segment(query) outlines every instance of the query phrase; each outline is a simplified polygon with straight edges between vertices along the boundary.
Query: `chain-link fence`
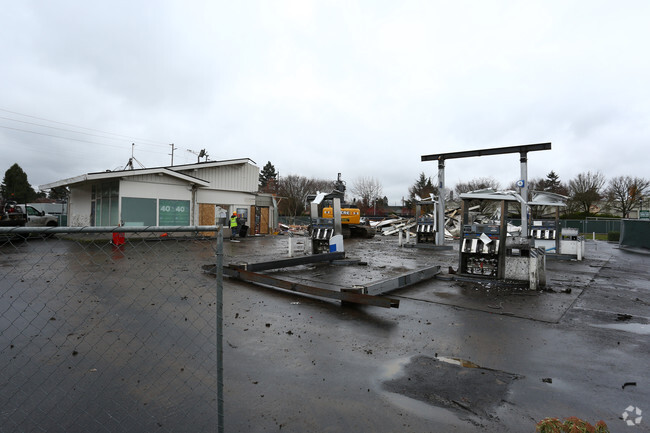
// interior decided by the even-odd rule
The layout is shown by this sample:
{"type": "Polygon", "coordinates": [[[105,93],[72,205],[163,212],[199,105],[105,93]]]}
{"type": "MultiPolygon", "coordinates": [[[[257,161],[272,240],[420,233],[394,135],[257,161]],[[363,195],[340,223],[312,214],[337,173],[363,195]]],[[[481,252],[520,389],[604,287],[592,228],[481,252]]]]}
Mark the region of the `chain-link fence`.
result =
{"type": "Polygon", "coordinates": [[[220,402],[218,364],[218,293],[215,278],[203,273],[200,265],[216,263],[217,235],[203,231],[217,227],[153,228],[138,232],[128,227],[123,235],[104,228],[0,229],[0,432],[32,431],[67,432],[217,431],[220,402]]]}

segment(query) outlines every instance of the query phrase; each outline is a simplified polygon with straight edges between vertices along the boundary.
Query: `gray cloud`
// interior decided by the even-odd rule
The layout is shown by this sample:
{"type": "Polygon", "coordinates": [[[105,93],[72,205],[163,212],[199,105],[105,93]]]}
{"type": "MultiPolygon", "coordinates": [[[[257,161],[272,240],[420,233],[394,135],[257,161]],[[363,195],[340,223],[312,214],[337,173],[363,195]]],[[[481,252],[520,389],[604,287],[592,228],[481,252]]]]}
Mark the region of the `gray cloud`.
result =
{"type": "MultiPolygon", "coordinates": [[[[644,46],[650,35],[645,22],[650,6],[645,2],[545,2],[541,3],[479,2],[312,2],[308,1],[236,2],[83,3],[68,1],[50,3],[10,2],[0,20],[0,49],[5,60],[0,72],[1,109],[122,135],[94,137],[0,119],[0,148],[5,168],[18,161],[36,185],[88,172],[123,167],[131,154],[131,142],[136,142],[135,155],[146,167],[170,164],[170,143],[176,144],[175,162],[192,162],[196,157],[186,149],[207,149],[212,159],[250,157],[261,166],[270,160],[280,173],[334,179],[339,171],[349,183],[362,176],[380,179],[392,204],[399,200],[422,172],[436,178],[436,164],[419,162],[422,154],[551,141],[554,150],[530,154],[529,177],[541,177],[553,169],[565,181],[586,170],[599,170],[609,177],[625,174],[644,176],[647,170],[644,156],[650,133],[650,90],[645,83],[650,69],[644,46]]],[[[501,156],[448,162],[447,185],[477,177],[494,176],[505,186],[520,176],[517,156],[501,156]]],[[[73,129],[64,126],[0,111],[0,116],[73,129]]]]}

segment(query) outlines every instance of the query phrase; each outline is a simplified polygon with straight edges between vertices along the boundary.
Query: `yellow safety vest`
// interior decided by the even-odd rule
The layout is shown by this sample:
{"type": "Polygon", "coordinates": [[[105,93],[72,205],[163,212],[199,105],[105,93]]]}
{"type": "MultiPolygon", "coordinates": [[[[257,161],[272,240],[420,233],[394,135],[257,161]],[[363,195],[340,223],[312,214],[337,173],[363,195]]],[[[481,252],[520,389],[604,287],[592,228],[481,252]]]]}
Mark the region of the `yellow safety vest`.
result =
{"type": "Polygon", "coordinates": [[[237,226],[237,217],[231,217],[230,220],[230,227],[232,228],[237,226]]]}

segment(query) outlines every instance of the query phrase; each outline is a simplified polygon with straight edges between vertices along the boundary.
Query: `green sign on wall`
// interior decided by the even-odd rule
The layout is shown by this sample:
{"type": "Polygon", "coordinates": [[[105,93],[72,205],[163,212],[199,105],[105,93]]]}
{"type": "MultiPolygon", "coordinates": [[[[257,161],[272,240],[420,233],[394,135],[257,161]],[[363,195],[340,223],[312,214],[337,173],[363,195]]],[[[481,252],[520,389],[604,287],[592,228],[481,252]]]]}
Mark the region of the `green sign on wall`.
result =
{"type": "Polygon", "coordinates": [[[165,200],[161,199],[159,202],[159,226],[190,226],[190,201],[184,200],[165,200]]]}
{"type": "Polygon", "coordinates": [[[650,210],[641,210],[639,216],[640,219],[650,219],[650,210]]]}

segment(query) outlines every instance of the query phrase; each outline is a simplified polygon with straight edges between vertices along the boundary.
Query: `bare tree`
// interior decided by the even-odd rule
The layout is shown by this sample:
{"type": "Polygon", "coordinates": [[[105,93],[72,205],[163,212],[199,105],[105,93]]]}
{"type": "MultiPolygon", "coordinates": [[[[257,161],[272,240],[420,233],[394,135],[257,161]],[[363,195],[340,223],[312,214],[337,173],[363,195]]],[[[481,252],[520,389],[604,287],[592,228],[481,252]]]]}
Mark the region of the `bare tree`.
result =
{"type": "MultiPolygon", "coordinates": [[[[489,177],[479,177],[466,182],[460,182],[455,185],[455,192],[459,195],[463,193],[486,189],[500,190],[500,184],[496,179],[489,177]]],[[[488,201],[482,200],[473,200],[469,202],[469,207],[479,206],[478,212],[481,214],[493,213],[495,204],[488,201]]]]}
{"type": "Polygon", "coordinates": [[[311,193],[321,192],[325,192],[327,193],[332,192],[335,188],[335,182],[330,180],[322,179],[315,179],[310,179],[312,189],[311,193]]]}
{"type": "Polygon", "coordinates": [[[640,204],[643,197],[648,191],[650,183],[647,179],[637,177],[625,176],[619,176],[610,180],[606,193],[608,204],[615,210],[621,213],[625,218],[629,218],[630,212],[636,208],[640,204]]]}
{"type": "Polygon", "coordinates": [[[281,198],[279,205],[280,214],[295,217],[304,213],[306,208],[307,195],[314,194],[319,191],[326,192],[330,192],[333,188],[333,182],[325,180],[307,178],[303,176],[295,175],[289,175],[281,178],[278,187],[278,193],[281,198]]]}
{"type": "Polygon", "coordinates": [[[589,171],[589,172],[579,174],[569,182],[569,190],[571,201],[578,205],[584,213],[589,214],[592,205],[599,201],[602,197],[602,189],[605,183],[605,178],[603,174],[599,172],[593,172],[589,171]]]}
{"type": "Polygon", "coordinates": [[[501,187],[499,182],[495,179],[490,177],[481,177],[479,178],[475,178],[467,182],[460,182],[455,186],[455,190],[457,194],[461,194],[467,192],[480,190],[485,189],[493,189],[497,190],[501,187]]]}
{"type": "Polygon", "coordinates": [[[369,177],[363,177],[355,179],[351,192],[359,198],[358,203],[362,211],[365,212],[373,206],[378,200],[382,200],[383,188],[380,182],[373,178],[369,177]]]}

